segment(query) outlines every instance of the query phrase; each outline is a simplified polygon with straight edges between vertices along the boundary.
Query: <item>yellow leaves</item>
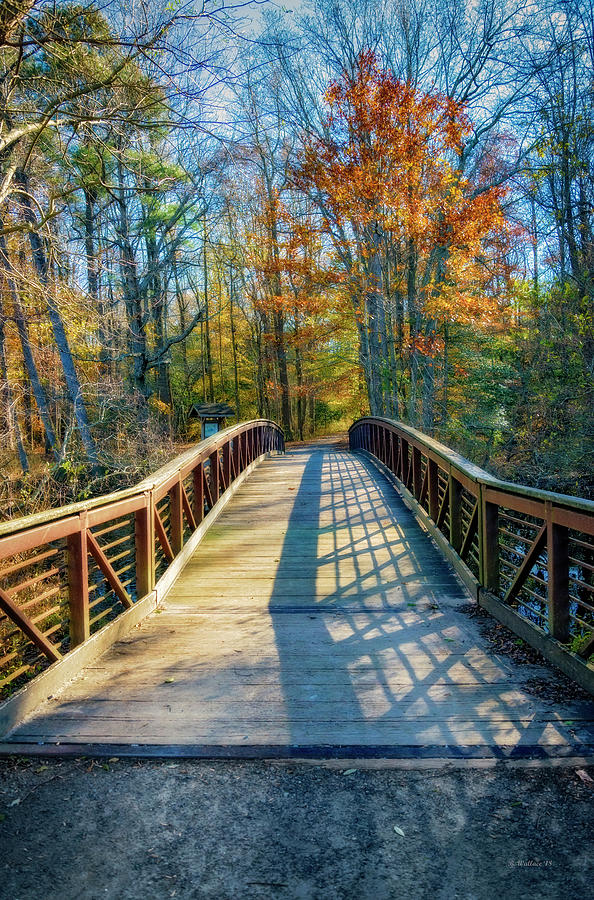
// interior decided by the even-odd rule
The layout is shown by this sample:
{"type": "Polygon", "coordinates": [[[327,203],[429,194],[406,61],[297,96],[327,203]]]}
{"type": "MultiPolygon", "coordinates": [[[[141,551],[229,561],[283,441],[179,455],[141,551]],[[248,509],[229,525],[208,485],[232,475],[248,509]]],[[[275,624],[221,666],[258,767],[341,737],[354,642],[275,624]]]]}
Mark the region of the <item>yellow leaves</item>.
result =
{"type": "Polygon", "coordinates": [[[152,395],[149,399],[148,403],[151,408],[156,412],[168,416],[172,414],[172,410],[170,406],[166,403],[158,398],[156,395],[152,395]]]}

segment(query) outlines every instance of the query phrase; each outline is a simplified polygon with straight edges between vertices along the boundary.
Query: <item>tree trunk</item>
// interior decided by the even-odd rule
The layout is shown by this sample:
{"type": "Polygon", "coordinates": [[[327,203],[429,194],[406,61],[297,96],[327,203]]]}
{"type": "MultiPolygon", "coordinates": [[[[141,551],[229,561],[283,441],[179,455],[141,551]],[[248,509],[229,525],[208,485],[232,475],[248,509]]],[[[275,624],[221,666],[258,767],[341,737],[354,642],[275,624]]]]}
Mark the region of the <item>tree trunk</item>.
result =
{"type": "Polygon", "coordinates": [[[377,227],[373,226],[366,236],[366,243],[368,248],[366,301],[368,324],[369,388],[370,413],[374,416],[380,416],[384,414],[383,390],[383,354],[385,350],[385,340],[381,340],[385,333],[384,299],[381,290],[382,282],[382,269],[380,245],[380,237],[377,227]]]}
{"type": "Polygon", "coordinates": [[[132,359],[132,374],[134,386],[137,391],[140,404],[139,412],[141,421],[145,421],[148,416],[146,401],[148,394],[146,375],[148,362],[146,341],[145,324],[138,280],[136,261],[131,243],[122,162],[118,157],[117,171],[118,175],[118,184],[116,194],[118,216],[116,228],[118,236],[124,300],[129,331],[128,346],[132,359]]]}
{"type": "Polygon", "coordinates": [[[204,221],[203,250],[204,297],[205,332],[206,354],[206,368],[208,377],[209,397],[209,402],[214,402],[214,392],[213,369],[211,349],[210,328],[209,295],[207,255],[206,215],[204,221]]]}
{"type": "Polygon", "coordinates": [[[84,218],[85,234],[85,248],[88,290],[98,314],[98,338],[100,346],[99,358],[100,362],[99,370],[101,376],[106,376],[109,371],[110,355],[108,349],[108,332],[106,310],[100,294],[99,258],[97,250],[95,234],[95,208],[97,200],[96,193],[85,187],[83,189],[85,201],[85,214],[84,218]]]}
{"type": "Polygon", "coordinates": [[[294,311],[295,355],[295,367],[297,391],[297,428],[299,439],[304,441],[304,431],[306,408],[306,401],[304,391],[302,360],[301,351],[299,343],[299,312],[295,306],[294,311]]]}
{"type": "Polygon", "coordinates": [[[419,326],[416,299],[416,256],[414,243],[411,238],[408,243],[407,278],[407,309],[409,324],[410,358],[410,387],[408,403],[408,420],[413,426],[417,424],[417,390],[419,361],[417,343],[419,326]]]}
{"type": "MultiPolygon", "coordinates": [[[[167,335],[165,315],[165,306],[162,283],[160,278],[156,239],[154,228],[145,224],[145,239],[148,268],[150,275],[150,312],[154,327],[155,341],[155,355],[163,351],[167,335]]],[[[165,404],[171,409],[172,405],[170,370],[170,363],[162,357],[156,365],[156,391],[160,401],[165,404]]]]}
{"type": "Polygon", "coordinates": [[[237,423],[241,418],[240,397],[238,369],[236,334],[234,312],[234,281],[232,268],[230,265],[229,272],[230,285],[229,304],[230,328],[231,336],[234,376],[234,390],[237,423]]]}
{"type": "MultiPolygon", "coordinates": [[[[46,396],[38,372],[31,347],[26,319],[21,304],[8,257],[4,236],[0,233],[0,258],[4,267],[6,283],[12,299],[13,313],[21,345],[25,369],[30,382],[40,418],[44,427],[46,442],[55,460],[59,461],[60,455],[51,420],[51,416],[46,396]]],[[[0,230],[3,224],[0,220],[0,230]]]]}
{"type": "Polygon", "coordinates": [[[16,448],[23,473],[27,473],[29,469],[29,464],[23,441],[17,414],[15,400],[8,374],[5,333],[5,318],[3,310],[0,310],[0,377],[2,381],[1,393],[2,405],[6,415],[6,428],[12,446],[16,448]]]}
{"type": "Polygon", "coordinates": [[[47,258],[38,232],[36,228],[37,224],[30,200],[28,180],[25,172],[18,171],[15,178],[21,189],[19,196],[24,219],[30,225],[29,236],[34,262],[39,279],[46,289],[46,303],[54,337],[60,358],[67,389],[74,413],[82,443],[89,461],[94,468],[98,466],[97,452],[90,428],[89,422],[80,384],[64,326],[57,304],[51,292],[48,276],[47,258]]]}
{"type": "Polygon", "coordinates": [[[281,421],[286,440],[290,440],[292,435],[289,385],[286,346],[284,332],[284,317],[281,311],[276,311],[273,316],[274,324],[275,346],[281,392],[281,421]]]}

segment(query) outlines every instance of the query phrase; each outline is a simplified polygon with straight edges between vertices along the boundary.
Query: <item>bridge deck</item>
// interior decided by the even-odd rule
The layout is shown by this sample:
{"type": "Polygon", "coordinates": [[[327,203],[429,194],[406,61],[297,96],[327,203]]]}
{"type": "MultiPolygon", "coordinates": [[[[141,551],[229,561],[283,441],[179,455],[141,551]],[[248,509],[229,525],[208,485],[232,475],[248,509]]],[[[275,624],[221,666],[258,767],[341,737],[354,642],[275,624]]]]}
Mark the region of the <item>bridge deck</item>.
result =
{"type": "Polygon", "coordinates": [[[384,748],[386,753],[444,752],[444,747],[458,748],[460,754],[499,752],[499,748],[542,747],[552,754],[594,744],[594,704],[579,703],[560,708],[529,695],[523,685],[536,671],[489,653],[474,622],[456,608],[469,600],[448,567],[387,480],[369,462],[329,445],[310,445],[264,462],[250,477],[209,532],[167,598],[164,610],[152,615],[13,733],[10,741],[121,746],[131,745],[208,754],[218,747],[232,752],[287,752],[290,747],[340,745],[361,750],[384,748]]]}

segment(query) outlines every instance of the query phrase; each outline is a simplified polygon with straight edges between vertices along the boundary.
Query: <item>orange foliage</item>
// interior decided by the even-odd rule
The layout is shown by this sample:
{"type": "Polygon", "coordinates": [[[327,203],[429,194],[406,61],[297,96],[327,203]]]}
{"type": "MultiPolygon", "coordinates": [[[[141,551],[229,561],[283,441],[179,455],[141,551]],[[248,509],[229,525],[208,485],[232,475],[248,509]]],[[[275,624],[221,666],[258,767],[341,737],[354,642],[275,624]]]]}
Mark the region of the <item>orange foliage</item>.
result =
{"type": "Polygon", "coordinates": [[[297,183],[305,192],[314,187],[325,211],[326,229],[333,237],[338,258],[351,253],[351,274],[359,274],[366,291],[382,291],[381,271],[389,246],[394,272],[391,286],[430,318],[492,324],[501,314],[503,305],[494,298],[502,279],[510,278],[503,261],[514,234],[501,209],[505,188],[486,184],[486,176],[494,161],[490,157],[474,185],[461,173],[460,156],[471,125],[464,107],[444,95],[424,93],[379,68],[373,52],[362,53],[355,75],[332,83],[325,96],[329,107],[327,138],[308,141],[296,177],[297,183]]]}
{"type": "Polygon", "coordinates": [[[267,193],[262,184],[257,182],[257,206],[252,218],[252,228],[245,236],[246,259],[251,269],[256,273],[259,290],[255,305],[263,312],[276,312],[307,317],[322,315],[327,305],[326,288],[337,281],[337,275],[320,265],[321,240],[320,229],[310,216],[299,211],[292,212],[276,191],[267,193]]]}

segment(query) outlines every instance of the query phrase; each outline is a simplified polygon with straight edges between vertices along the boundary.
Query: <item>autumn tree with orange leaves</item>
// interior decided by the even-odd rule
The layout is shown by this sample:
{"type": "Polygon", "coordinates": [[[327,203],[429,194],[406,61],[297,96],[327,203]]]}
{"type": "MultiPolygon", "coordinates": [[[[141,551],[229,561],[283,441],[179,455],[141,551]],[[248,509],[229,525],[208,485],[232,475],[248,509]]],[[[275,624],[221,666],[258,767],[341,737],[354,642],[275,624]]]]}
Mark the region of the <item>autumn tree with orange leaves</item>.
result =
{"type": "Polygon", "coordinates": [[[260,412],[272,415],[274,411],[270,403],[278,394],[280,418],[286,435],[292,437],[296,427],[296,434],[301,439],[305,437],[306,404],[315,386],[308,376],[307,364],[331,339],[334,328],[342,326],[331,323],[326,314],[329,307],[328,291],[336,282],[335,273],[321,264],[322,245],[319,224],[303,198],[284,196],[261,179],[256,179],[252,196],[250,224],[244,235],[245,264],[252,274],[251,287],[252,305],[260,325],[257,368],[257,381],[261,407],[260,412]]]}
{"type": "Polygon", "coordinates": [[[448,323],[461,322],[490,326],[504,314],[505,301],[500,299],[501,280],[509,276],[509,266],[503,262],[513,233],[502,211],[503,188],[492,186],[480,173],[473,184],[461,173],[458,160],[471,125],[463,107],[442,95],[421,92],[380,67],[373,53],[361,54],[354,77],[344,76],[327,89],[328,118],[325,137],[307,140],[295,178],[298,187],[315,199],[351,301],[358,328],[360,366],[365,375],[370,413],[405,417],[431,431],[434,423],[435,375],[439,359],[444,356],[448,323]]]}

